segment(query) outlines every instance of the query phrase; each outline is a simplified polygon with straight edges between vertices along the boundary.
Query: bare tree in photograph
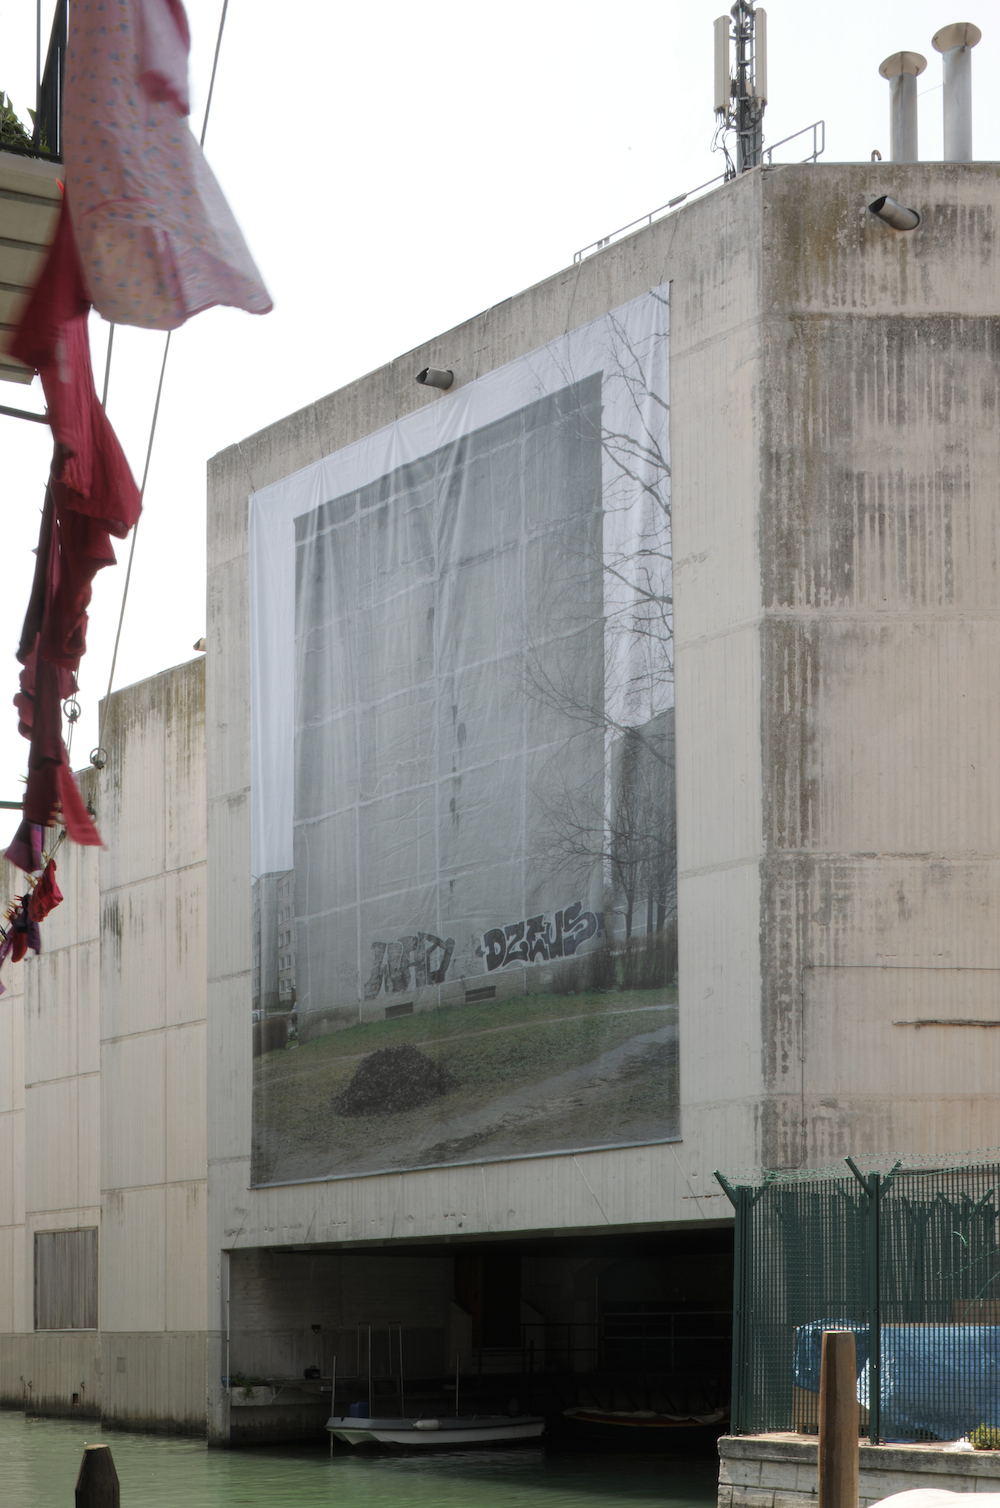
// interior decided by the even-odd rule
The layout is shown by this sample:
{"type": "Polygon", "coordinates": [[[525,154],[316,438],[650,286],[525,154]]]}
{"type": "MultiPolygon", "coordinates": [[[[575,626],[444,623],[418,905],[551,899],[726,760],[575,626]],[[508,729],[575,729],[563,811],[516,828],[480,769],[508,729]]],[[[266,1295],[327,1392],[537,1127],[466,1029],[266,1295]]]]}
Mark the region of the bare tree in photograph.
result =
{"type": "Polygon", "coordinates": [[[536,857],[558,868],[602,867],[608,940],[614,935],[609,909],[621,920],[626,947],[635,934],[662,935],[676,913],[676,856],[674,802],[673,661],[670,468],[666,445],[669,402],[651,380],[650,338],[640,347],[623,324],[611,319],[603,381],[604,402],[600,416],[576,414],[578,444],[600,446],[603,480],[600,512],[591,531],[565,543],[561,572],[554,573],[552,611],[564,627],[561,640],[527,648],[524,673],[527,698],[565,721],[568,742],[600,740],[602,780],[587,759],[552,760],[539,778],[536,796],[543,816],[532,838],[536,857]],[[600,646],[584,624],[594,622],[594,591],[600,591],[600,646]],[[565,773],[589,768],[583,779],[565,773]]]}

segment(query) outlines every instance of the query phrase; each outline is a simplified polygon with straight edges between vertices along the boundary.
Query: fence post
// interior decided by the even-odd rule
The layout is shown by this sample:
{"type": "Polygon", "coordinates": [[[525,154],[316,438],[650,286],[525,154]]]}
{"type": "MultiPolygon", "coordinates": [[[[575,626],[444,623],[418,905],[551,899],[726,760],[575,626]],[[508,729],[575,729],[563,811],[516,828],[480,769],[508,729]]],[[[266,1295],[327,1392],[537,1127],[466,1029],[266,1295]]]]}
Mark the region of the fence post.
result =
{"type": "Polygon", "coordinates": [[[739,1434],[744,1428],[744,1401],[743,1396],[745,1380],[744,1337],[744,1299],[746,1276],[747,1191],[744,1187],[738,1187],[735,1210],[734,1237],[733,1343],[733,1357],[731,1391],[731,1408],[730,1429],[733,1434],[739,1434]]]}
{"type": "MultiPolygon", "coordinates": [[[[881,1396],[881,1320],[880,1305],[881,1283],[881,1251],[880,1208],[882,1193],[882,1177],[874,1172],[868,1177],[862,1174],[851,1157],[847,1157],[846,1162],[868,1197],[868,1241],[867,1245],[869,1350],[868,1371],[869,1443],[879,1444],[881,1432],[880,1408],[881,1396]]],[[[887,1181],[890,1182],[899,1166],[898,1160],[887,1181]]]]}
{"type": "Polygon", "coordinates": [[[734,1212],[733,1311],[732,1356],[730,1413],[730,1432],[735,1435],[740,1433],[743,1427],[743,1299],[745,1276],[746,1219],[748,1190],[744,1186],[732,1187],[721,1172],[716,1171],[714,1175],[733,1206],[734,1212]]]}
{"type": "Polygon", "coordinates": [[[85,1447],[75,1490],[75,1508],[120,1508],[120,1492],[119,1481],[109,1445],[104,1444],[93,1444],[85,1447]]]}
{"type": "Polygon", "coordinates": [[[872,1173],[870,1181],[869,1292],[869,1382],[868,1386],[869,1442],[878,1445],[881,1434],[880,1405],[881,1401],[881,1308],[880,1304],[881,1282],[881,1233],[880,1229],[881,1177],[878,1173],[872,1173]]]}
{"type": "Polygon", "coordinates": [[[818,1508],[858,1508],[859,1472],[859,1424],[855,1338],[852,1331],[823,1331],[822,1337],[818,1447],[818,1508]]]}

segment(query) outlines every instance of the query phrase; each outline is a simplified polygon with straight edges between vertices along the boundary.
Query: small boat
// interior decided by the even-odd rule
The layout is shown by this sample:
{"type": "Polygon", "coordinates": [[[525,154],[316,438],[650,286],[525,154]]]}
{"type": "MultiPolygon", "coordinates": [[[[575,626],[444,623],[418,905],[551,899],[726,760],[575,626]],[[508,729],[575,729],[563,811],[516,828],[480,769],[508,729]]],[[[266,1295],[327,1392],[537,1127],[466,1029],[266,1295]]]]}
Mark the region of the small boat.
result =
{"type": "Polygon", "coordinates": [[[375,1444],[414,1447],[467,1447],[532,1441],[541,1438],[545,1422],[542,1416],[513,1417],[499,1415],[432,1418],[371,1418],[347,1416],[330,1416],[325,1427],[335,1438],[351,1445],[375,1444]]]}
{"type": "Polygon", "coordinates": [[[687,1414],[679,1415],[657,1413],[651,1410],[611,1411],[575,1407],[563,1411],[566,1418],[585,1425],[652,1430],[666,1430],[691,1429],[714,1426],[726,1418],[726,1410],[721,1409],[702,1415],[687,1414]]]}
{"type": "Polygon", "coordinates": [[[713,1452],[719,1435],[725,1432],[728,1410],[722,1409],[701,1413],[676,1414],[646,1410],[617,1411],[590,1407],[574,1407],[563,1411],[562,1432],[579,1447],[603,1450],[622,1450],[629,1452],[664,1451],[673,1455],[699,1455],[713,1452]]]}

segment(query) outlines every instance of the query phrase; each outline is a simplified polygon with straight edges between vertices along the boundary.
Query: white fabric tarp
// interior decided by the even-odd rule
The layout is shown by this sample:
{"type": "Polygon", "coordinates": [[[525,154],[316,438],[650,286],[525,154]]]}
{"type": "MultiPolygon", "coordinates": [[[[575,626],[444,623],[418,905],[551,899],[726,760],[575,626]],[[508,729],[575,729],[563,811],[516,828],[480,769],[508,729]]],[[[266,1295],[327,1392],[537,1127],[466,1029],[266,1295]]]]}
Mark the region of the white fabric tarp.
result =
{"type": "Polygon", "coordinates": [[[261,1183],[671,1139],[677,1127],[676,917],[668,401],[668,291],[664,287],[484,377],[250,497],[254,975],[254,1182],[261,1183]]]}

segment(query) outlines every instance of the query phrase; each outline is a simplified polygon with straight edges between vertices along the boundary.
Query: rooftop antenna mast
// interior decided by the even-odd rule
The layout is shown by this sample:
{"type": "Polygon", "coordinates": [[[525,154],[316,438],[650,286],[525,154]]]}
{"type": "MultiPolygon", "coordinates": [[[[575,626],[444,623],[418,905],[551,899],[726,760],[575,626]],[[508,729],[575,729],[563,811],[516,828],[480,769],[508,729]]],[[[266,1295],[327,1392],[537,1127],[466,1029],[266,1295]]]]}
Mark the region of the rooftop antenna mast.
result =
{"type": "Polygon", "coordinates": [[[717,135],[728,130],[736,132],[736,160],[734,165],[727,150],[727,179],[761,164],[763,152],[763,113],[767,101],[766,12],[762,7],[754,7],[750,0],[736,0],[728,16],[719,17],[715,22],[715,109],[718,120],[717,135]],[[735,66],[730,66],[733,50],[735,54],[735,66]]]}

